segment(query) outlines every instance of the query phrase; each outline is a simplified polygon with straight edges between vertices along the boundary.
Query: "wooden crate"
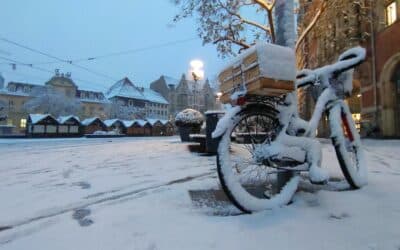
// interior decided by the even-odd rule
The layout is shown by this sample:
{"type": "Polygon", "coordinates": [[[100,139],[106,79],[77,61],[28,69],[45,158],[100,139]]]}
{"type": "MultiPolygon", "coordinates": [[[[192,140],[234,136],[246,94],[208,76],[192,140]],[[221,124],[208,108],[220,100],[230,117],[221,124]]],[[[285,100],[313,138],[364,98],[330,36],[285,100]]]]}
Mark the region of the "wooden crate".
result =
{"type": "MultiPolygon", "coordinates": [[[[294,81],[290,80],[279,79],[279,77],[271,78],[262,74],[262,69],[259,67],[265,67],[265,65],[261,65],[259,54],[268,52],[268,50],[253,49],[239,58],[236,62],[229,66],[218,75],[220,85],[219,87],[222,94],[219,100],[223,103],[230,103],[230,95],[237,89],[244,85],[246,86],[247,94],[274,96],[278,96],[285,94],[294,90],[294,81]]],[[[293,64],[288,65],[288,67],[293,67],[295,73],[295,65],[294,52],[293,54],[293,64]]],[[[277,55],[270,60],[279,60],[277,53],[277,55]]],[[[277,63],[276,67],[282,67],[282,64],[277,63]]],[[[288,60],[287,53],[284,60],[288,60]]],[[[289,55],[289,62],[291,62],[290,53],[289,55]]],[[[287,51],[286,47],[283,52],[288,52],[287,51]]],[[[276,48],[278,46],[272,45],[276,48]]],[[[271,66],[270,62],[269,66],[271,66]]]]}

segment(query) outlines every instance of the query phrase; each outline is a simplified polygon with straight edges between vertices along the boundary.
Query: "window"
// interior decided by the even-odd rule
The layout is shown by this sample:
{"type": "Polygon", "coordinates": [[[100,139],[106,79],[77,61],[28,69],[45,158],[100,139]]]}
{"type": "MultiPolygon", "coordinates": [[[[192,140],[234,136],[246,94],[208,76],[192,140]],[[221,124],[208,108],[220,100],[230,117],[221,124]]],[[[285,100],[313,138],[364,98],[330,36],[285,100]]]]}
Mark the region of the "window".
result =
{"type": "Polygon", "coordinates": [[[396,1],[391,2],[386,8],[386,22],[387,26],[388,26],[394,23],[397,19],[397,6],[396,1]]]}
{"type": "Polygon", "coordinates": [[[22,128],[26,128],[26,124],[27,120],[25,119],[21,119],[20,122],[20,127],[22,128]]]}

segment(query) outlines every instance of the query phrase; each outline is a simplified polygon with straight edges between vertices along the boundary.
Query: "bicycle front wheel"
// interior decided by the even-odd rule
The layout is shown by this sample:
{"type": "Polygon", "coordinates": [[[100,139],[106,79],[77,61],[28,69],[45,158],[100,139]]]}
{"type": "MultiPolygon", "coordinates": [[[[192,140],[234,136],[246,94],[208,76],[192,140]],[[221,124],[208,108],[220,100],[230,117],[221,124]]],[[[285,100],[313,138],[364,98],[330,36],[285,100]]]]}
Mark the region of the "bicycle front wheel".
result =
{"type": "Polygon", "coordinates": [[[359,134],[355,126],[355,124],[350,111],[347,105],[344,102],[342,105],[338,105],[332,108],[329,112],[329,121],[332,133],[331,137],[341,169],[347,181],[353,189],[357,189],[367,184],[367,168],[361,143],[359,134]]]}
{"type": "Polygon", "coordinates": [[[290,202],[292,197],[296,191],[299,181],[299,176],[293,175],[282,188],[278,183],[278,174],[283,172],[277,167],[257,159],[257,151],[263,144],[273,140],[278,129],[279,125],[276,115],[276,111],[267,106],[251,106],[244,109],[233,118],[232,122],[219,143],[217,158],[217,164],[218,176],[222,187],[229,199],[237,208],[246,213],[250,213],[273,208],[285,205],[290,202]]]}

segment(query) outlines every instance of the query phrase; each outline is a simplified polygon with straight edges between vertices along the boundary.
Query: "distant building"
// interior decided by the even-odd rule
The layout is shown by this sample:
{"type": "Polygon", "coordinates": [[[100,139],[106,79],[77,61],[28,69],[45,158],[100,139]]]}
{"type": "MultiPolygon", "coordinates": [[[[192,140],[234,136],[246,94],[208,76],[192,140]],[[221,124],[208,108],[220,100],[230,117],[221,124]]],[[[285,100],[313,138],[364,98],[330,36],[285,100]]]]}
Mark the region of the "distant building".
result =
{"type": "MultiPolygon", "coordinates": [[[[25,130],[28,113],[25,106],[26,102],[34,98],[38,98],[41,94],[47,90],[51,90],[59,94],[69,100],[79,103],[80,107],[80,110],[77,115],[83,119],[89,117],[97,116],[103,118],[107,117],[106,113],[109,102],[105,97],[103,93],[99,92],[84,90],[79,90],[77,86],[71,78],[70,74],[61,74],[56,70],[56,74],[48,81],[43,85],[29,83],[13,82],[9,82],[6,87],[0,90],[0,102],[6,103],[6,111],[7,119],[0,122],[2,124],[15,126],[16,132],[22,132],[25,130]]],[[[56,116],[59,114],[53,114],[56,116]]]]}
{"type": "Polygon", "coordinates": [[[133,118],[149,118],[168,119],[168,110],[169,104],[167,100],[160,94],[150,89],[136,86],[126,77],[125,77],[110,87],[106,93],[107,98],[111,101],[111,103],[119,110],[111,116],[113,116],[112,118],[122,118],[126,119],[133,118]],[[124,117],[118,117],[118,113],[119,114],[124,117]]]}
{"type": "Polygon", "coordinates": [[[195,82],[187,79],[184,73],[180,80],[170,77],[162,75],[160,78],[150,84],[150,88],[155,91],[161,94],[164,98],[168,100],[169,104],[169,113],[172,119],[180,111],[187,108],[192,108],[204,112],[208,110],[215,109],[216,101],[215,95],[213,89],[212,89],[208,80],[195,82]]]}

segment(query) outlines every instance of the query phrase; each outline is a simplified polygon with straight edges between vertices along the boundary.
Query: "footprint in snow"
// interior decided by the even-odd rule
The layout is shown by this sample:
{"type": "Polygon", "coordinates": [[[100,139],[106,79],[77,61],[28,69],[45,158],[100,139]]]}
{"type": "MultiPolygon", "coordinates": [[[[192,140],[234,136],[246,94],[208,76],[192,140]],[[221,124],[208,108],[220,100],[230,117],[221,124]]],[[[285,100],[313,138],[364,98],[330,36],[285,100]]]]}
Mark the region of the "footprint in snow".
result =
{"type": "Polygon", "coordinates": [[[87,189],[91,188],[91,184],[85,181],[80,181],[82,182],[77,182],[73,183],[73,185],[81,187],[81,189],[87,189]]]}
{"type": "Polygon", "coordinates": [[[333,219],[338,220],[344,219],[350,217],[350,215],[348,213],[344,212],[340,213],[332,213],[329,215],[329,219],[333,219]]]}
{"type": "Polygon", "coordinates": [[[72,218],[78,221],[79,225],[83,227],[89,226],[94,223],[92,219],[86,217],[89,216],[91,214],[91,210],[89,209],[84,208],[75,210],[74,211],[73,215],[72,213],[72,218]]]}

